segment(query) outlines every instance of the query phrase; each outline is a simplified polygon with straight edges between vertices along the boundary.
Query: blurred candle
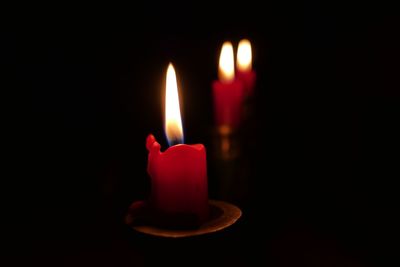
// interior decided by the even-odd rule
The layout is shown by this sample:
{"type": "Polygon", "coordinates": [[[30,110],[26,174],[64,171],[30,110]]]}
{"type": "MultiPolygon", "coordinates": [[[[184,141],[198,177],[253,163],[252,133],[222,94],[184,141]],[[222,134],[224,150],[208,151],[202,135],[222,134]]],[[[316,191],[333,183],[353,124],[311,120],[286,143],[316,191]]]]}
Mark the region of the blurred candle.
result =
{"type": "Polygon", "coordinates": [[[234,54],[231,42],[225,42],[222,47],[219,62],[218,76],[219,80],[213,82],[212,86],[213,88],[213,94],[215,118],[216,123],[219,128],[227,128],[232,129],[237,128],[240,123],[243,97],[243,84],[235,78],[234,61],[234,54]]]}
{"type": "Polygon", "coordinates": [[[148,152],[148,172],[151,177],[151,195],[150,202],[152,207],[159,218],[175,222],[180,225],[183,224],[198,225],[206,220],[208,215],[208,200],[206,154],[205,147],[201,144],[189,145],[183,144],[183,134],[179,103],[178,91],[175,71],[172,64],[169,64],[167,72],[166,83],[165,112],[165,130],[168,141],[171,146],[164,152],[160,151],[161,147],[152,134],[147,137],[146,144],[148,152]]]}
{"type": "Polygon", "coordinates": [[[247,96],[252,95],[254,89],[256,78],[256,73],[252,69],[252,50],[250,41],[246,39],[242,39],[239,43],[237,53],[236,68],[236,72],[237,76],[242,82],[247,96]]]}

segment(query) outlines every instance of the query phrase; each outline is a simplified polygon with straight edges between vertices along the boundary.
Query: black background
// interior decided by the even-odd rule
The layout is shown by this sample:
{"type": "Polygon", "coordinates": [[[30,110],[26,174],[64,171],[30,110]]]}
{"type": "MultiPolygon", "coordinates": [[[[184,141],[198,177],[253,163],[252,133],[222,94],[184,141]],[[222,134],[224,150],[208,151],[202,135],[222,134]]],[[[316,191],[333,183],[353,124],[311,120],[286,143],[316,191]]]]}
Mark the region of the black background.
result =
{"type": "Polygon", "coordinates": [[[213,256],[219,264],[290,266],[377,266],[391,254],[389,244],[394,234],[395,201],[396,191],[394,183],[399,176],[399,55],[398,18],[390,5],[329,5],[308,1],[294,4],[246,2],[241,4],[227,3],[208,5],[204,3],[150,3],[144,6],[121,7],[111,6],[82,7],[62,6],[23,12],[6,23],[11,26],[3,33],[5,47],[2,52],[12,90],[18,94],[18,105],[8,111],[22,129],[16,135],[20,160],[17,169],[16,213],[23,209],[21,237],[14,237],[15,246],[29,248],[25,258],[31,263],[56,266],[149,266],[159,254],[162,262],[179,263],[177,254],[168,250],[171,246],[180,248],[180,243],[137,236],[122,224],[124,214],[131,201],[145,198],[149,191],[149,180],[146,173],[147,153],[145,149],[145,137],[152,132],[165,148],[166,144],[163,131],[162,106],[163,82],[168,61],[174,62],[181,87],[182,113],[187,143],[204,143],[208,150],[210,193],[214,194],[215,164],[212,157],[212,111],[211,82],[216,78],[218,52],[223,41],[230,40],[236,43],[243,37],[250,38],[254,47],[254,67],[258,76],[254,102],[254,118],[245,138],[246,177],[245,190],[237,204],[243,208],[244,216],[239,225],[226,234],[182,242],[192,252],[184,262],[188,265],[211,265],[213,256]]]}

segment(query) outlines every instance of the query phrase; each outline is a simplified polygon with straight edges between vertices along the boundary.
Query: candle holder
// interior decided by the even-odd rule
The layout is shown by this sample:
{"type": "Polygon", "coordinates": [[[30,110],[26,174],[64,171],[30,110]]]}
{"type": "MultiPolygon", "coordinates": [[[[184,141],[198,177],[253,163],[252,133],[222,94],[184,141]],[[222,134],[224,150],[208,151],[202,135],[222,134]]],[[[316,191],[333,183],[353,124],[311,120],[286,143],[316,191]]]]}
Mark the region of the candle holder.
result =
{"type": "Polygon", "coordinates": [[[223,126],[216,127],[213,131],[213,143],[210,155],[212,159],[209,164],[211,191],[211,197],[223,200],[233,203],[241,205],[245,202],[248,194],[248,178],[250,170],[249,167],[249,144],[251,145],[253,138],[254,128],[250,113],[246,115],[239,127],[235,128],[223,126]]]}
{"type": "Polygon", "coordinates": [[[229,126],[224,125],[218,127],[214,136],[214,146],[216,154],[216,158],[229,161],[237,158],[240,154],[240,148],[237,133],[229,126]]]}
{"type": "Polygon", "coordinates": [[[156,226],[148,222],[146,210],[146,205],[144,201],[134,201],[129,208],[124,222],[136,231],[146,234],[159,237],[176,238],[188,237],[202,235],[220,231],[234,224],[242,215],[241,209],[232,204],[223,201],[209,200],[209,209],[210,213],[208,219],[198,227],[194,229],[177,229],[163,228],[159,226],[156,226]]]}

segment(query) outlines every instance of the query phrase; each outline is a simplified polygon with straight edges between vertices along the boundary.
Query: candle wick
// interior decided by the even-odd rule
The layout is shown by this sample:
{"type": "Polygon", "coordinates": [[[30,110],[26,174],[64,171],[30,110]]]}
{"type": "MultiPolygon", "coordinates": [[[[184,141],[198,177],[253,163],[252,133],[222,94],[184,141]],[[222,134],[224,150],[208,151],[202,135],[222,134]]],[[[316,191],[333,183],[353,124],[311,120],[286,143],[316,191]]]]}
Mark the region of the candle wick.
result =
{"type": "Polygon", "coordinates": [[[182,144],[183,142],[183,140],[177,139],[170,139],[172,140],[168,140],[169,146],[173,146],[178,144],[182,144]]]}

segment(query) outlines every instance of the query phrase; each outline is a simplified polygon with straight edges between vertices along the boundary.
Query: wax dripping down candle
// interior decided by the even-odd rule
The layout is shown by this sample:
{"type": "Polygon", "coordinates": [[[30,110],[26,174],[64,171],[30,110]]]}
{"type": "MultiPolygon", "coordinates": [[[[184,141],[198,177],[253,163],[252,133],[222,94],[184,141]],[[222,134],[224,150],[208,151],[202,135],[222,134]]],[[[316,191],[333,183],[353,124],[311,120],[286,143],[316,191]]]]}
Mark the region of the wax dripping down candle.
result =
{"type": "Polygon", "coordinates": [[[233,130],[239,126],[241,118],[241,111],[244,94],[243,83],[235,79],[234,62],[234,57],[233,48],[231,42],[225,42],[222,47],[219,62],[218,76],[219,80],[212,83],[213,90],[215,120],[218,128],[233,130]]]}
{"type": "Polygon", "coordinates": [[[164,223],[174,226],[198,226],[207,219],[208,213],[208,198],[207,175],[206,153],[205,148],[202,144],[189,145],[183,144],[183,134],[179,103],[178,91],[175,71],[173,65],[169,64],[167,72],[166,82],[165,113],[165,129],[167,138],[170,144],[177,144],[169,147],[164,153],[160,151],[160,145],[152,134],[147,137],[146,146],[149,152],[148,157],[148,172],[151,178],[151,192],[150,203],[156,216],[164,223]]]}
{"type": "Polygon", "coordinates": [[[237,52],[236,69],[236,73],[238,78],[242,81],[245,91],[246,96],[250,96],[253,94],[256,78],[256,73],[252,69],[252,49],[250,41],[246,39],[242,39],[239,43],[237,52]]]}

